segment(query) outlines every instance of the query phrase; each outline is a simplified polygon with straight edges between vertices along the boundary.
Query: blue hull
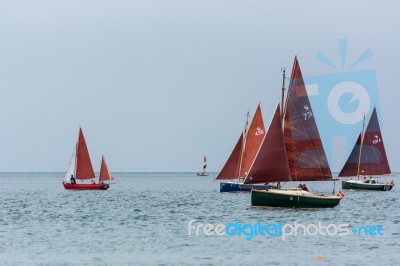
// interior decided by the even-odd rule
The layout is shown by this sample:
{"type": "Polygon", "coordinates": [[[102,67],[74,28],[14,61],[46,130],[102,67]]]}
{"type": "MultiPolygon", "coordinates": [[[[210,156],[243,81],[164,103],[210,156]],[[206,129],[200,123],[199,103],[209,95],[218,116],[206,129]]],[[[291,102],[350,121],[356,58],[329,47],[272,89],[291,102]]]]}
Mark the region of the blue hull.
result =
{"type": "MultiPolygon", "coordinates": [[[[259,185],[253,184],[244,184],[228,182],[226,183],[220,183],[220,192],[249,192],[253,189],[256,189],[261,190],[266,189],[266,185],[262,185],[258,184],[259,185]]],[[[271,186],[268,187],[271,188],[271,186]]]]}

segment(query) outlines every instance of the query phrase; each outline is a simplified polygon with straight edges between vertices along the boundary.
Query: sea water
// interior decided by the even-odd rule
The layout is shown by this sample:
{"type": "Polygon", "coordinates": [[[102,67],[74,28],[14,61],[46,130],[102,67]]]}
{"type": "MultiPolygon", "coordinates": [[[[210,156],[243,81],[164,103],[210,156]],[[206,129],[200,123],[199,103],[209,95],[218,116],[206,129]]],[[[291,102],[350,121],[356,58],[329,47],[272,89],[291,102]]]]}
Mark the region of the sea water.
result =
{"type": "MultiPolygon", "coordinates": [[[[393,177],[397,184],[391,192],[359,191],[345,190],[345,196],[338,207],[325,209],[294,209],[276,208],[258,209],[250,207],[250,193],[220,193],[218,183],[213,182],[215,173],[207,177],[197,176],[193,173],[114,173],[117,182],[106,191],[81,191],[65,190],[61,184],[64,173],[0,173],[0,265],[268,265],[399,265],[400,227],[400,183],[393,177]],[[196,229],[188,230],[188,225],[193,219],[192,226],[206,225],[253,224],[260,222],[267,224],[290,223],[334,225],[347,224],[349,229],[378,226],[383,229],[382,234],[353,233],[346,235],[308,235],[300,234],[285,237],[256,235],[249,241],[245,235],[206,235],[200,226],[196,235],[196,229]]],[[[317,193],[332,194],[334,182],[307,182],[308,188],[317,193]]],[[[336,194],[341,182],[336,182],[336,194]]],[[[392,177],[381,180],[391,181],[392,177]]]]}

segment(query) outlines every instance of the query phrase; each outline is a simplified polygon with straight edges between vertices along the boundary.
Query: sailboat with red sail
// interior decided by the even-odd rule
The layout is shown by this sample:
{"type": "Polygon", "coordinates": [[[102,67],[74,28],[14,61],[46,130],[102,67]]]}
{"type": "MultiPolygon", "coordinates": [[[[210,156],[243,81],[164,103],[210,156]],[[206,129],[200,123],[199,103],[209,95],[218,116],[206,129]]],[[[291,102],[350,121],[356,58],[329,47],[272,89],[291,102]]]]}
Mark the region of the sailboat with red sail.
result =
{"type": "Polygon", "coordinates": [[[379,124],[376,108],[374,106],[369,122],[365,131],[364,132],[365,118],[365,114],[364,117],[363,128],[358,138],[348,159],[339,174],[339,177],[358,177],[346,181],[342,180],[342,188],[345,189],[372,190],[389,191],[395,186],[393,181],[388,184],[384,184],[378,181],[376,177],[392,174],[390,168],[386,154],[382,135],[379,124]],[[360,180],[361,176],[363,176],[364,180],[360,180]]]}
{"type": "Polygon", "coordinates": [[[260,104],[257,107],[255,114],[249,127],[248,124],[249,112],[247,113],[247,117],[244,129],[239,138],[232,152],[221,171],[216,178],[216,181],[220,181],[220,192],[233,192],[250,191],[255,188],[262,189],[266,187],[264,184],[248,184],[244,182],[246,179],[249,170],[256,156],[265,134],[265,129],[260,104]]]}
{"type": "Polygon", "coordinates": [[[79,130],[78,140],[75,147],[69,166],[62,183],[65,189],[84,190],[105,190],[109,188],[109,184],[104,183],[95,183],[95,173],[94,173],[90,157],[83,132],[81,128],[79,130]]]}
{"type": "Polygon", "coordinates": [[[208,176],[209,174],[207,172],[207,160],[206,156],[204,156],[203,161],[203,169],[201,173],[197,173],[197,176],[208,176]]]}
{"type": "MultiPolygon", "coordinates": [[[[319,133],[298,62],[296,56],[294,63],[287,96],[283,106],[278,105],[271,122],[270,126],[254,161],[244,182],[248,184],[264,182],[316,181],[327,181],[332,180],[332,176],[319,133]]],[[[286,189],[280,188],[280,182],[277,189],[252,190],[251,203],[252,207],[285,207],[316,208],[335,207],[340,201],[342,196],[328,196],[312,194],[306,188],[305,184],[300,188],[290,188],[286,189]]],[[[285,73],[284,71],[282,89],[284,100],[285,80],[285,73]]]]}

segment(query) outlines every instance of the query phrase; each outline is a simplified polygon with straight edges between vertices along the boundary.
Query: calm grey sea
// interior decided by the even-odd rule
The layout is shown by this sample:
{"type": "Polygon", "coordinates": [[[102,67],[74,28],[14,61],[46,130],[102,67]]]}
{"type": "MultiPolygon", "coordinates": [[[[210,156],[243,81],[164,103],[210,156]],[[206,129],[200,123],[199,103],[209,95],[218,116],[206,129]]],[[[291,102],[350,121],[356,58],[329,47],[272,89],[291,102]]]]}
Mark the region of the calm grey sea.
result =
{"type": "MultiPolygon", "coordinates": [[[[250,193],[219,194],[218,184],[213,182],[214,174],[207,177],[198,177],[193,173],[114,173],[117,183],[107,191],[65,191],[61,183],[64,173],[0,173],[0,265],[265,265],[269,264],[280,265],[400,265],[399,251],[400,243],[400,183],[394,178],[396,185],[391,192],[373,192],[345,191],[345,196],[340,206],[330,209],[297,210],[293,209],[256,209],[250,207],[250,193]],[[264,224],[275,223],[330,224],[348,224],[350,229],[366,226],[382,226],[384,235],[351,234],[347,235],[288,236],[284,241],[279,237],[257,235],[251,240],[246,240],[246,236],[211,236],[188,234],[188,222],[193,219],[197,220],[194,224],[206,223],[228,225],[233,222],[254,224],[260,221],[264,224]]],[[[326,193],[332,192],[333,182],[311,182],[307,185],[313,192],[326,193]]]]}

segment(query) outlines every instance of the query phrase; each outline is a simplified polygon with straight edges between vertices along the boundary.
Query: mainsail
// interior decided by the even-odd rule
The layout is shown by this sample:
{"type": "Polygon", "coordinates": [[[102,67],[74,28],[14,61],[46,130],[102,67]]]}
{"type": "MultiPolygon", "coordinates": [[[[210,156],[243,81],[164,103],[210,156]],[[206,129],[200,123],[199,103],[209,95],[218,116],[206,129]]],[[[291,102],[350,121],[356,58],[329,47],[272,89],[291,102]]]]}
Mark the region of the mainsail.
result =
{"type": "Polygon", "coordinates": [[[100,173],[99,180],[99,182],[104,182],[111,181],[112,179],[112,178],[109,168],[105,159],[104,154],[102,157],[100,173]]]}
{"type": "Polygon", "coordinates": [[[249,128],[246,127],[244,131],[241,135],[232,153],[216,179],[235,179],[246,176],[253,162],[265,135],[265,131],[261,109],[259,104],[256,111],[249,128]]]}
{"type": "Polygon", "coordinates": [[[284,131],[286,151],[290,170],[290,175],[293,181],[306,181],[327,180],[333,177],[331,172],[325,153],[319,133],[303,79],[300,67],[296,57],[294,61],[285,109],[284,120],[284,131]]]}
{"type": "Polygon", "coordinates": [[[269,128],[263,140],[255,160],[249,171],[244,183],[249,184],[282,181],[290,181],[290,172],[287,159],[283,133],[282,128],[282,121],[280,113],[280,106],[278,105],[269,128]]]}
{"type": "Polygon", "coordinates": [[[380,175],[391,174],[390,167],[387,158],[382,136],[377,115],[376,108],[374,108],[367,127],[362,138],[363,131],[359,136],[349,157],[339,175],[339,177],[345,177],[363,175],[380,175]],[[361,151],[361,157],[360,154],[360,149],[361,151]]]}
{"type": "Polygon", "coordinates": [[[79,130],[79,134],[78,141],[76,149],[76,174],[75,178],[78,179],[91,179],[95,177],[94,171],[91,162],[88,150],[84,136],[81,127],[79,130]]]}
{"type": "Polygon", "coordinates": [[[254,116],[248,130],[245,134],[246,137],[244,147],[243,154],[241,162],[239,177],[245,177],[247,174],[254,160],[265,135],[265,129],[262,115],[260,105],[260,103],[257,108],[254,116]]]}

